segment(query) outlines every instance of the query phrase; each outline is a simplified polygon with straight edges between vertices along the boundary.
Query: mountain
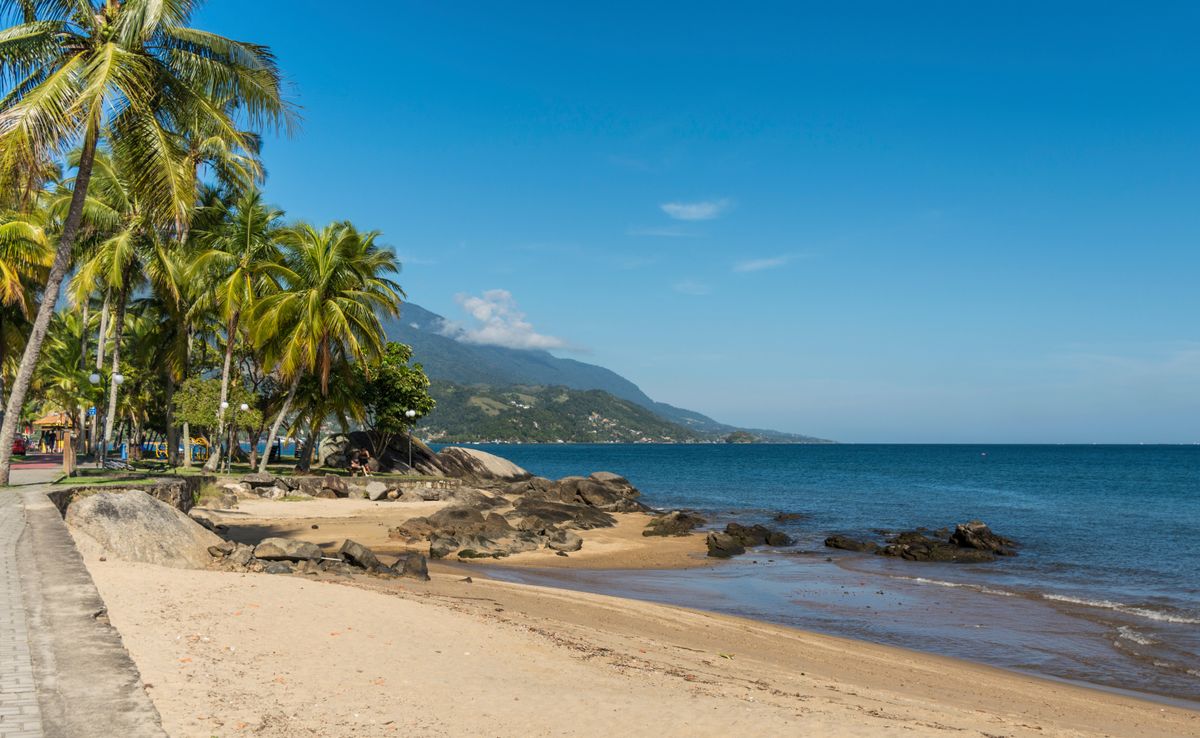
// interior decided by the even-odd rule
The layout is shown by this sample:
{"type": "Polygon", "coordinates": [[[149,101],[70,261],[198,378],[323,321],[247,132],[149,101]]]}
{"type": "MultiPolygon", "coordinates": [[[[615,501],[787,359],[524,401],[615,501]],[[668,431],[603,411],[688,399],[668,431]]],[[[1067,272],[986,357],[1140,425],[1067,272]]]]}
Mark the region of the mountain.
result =
{"type": "Polygon", "coordinates": [[[545,351],[516,349],[463,342],[450,335],[449,324],[444,318],[413,303],[404,303],[400,318],[385,319],[384,326],[389,340],[404,343],[413,348],[415,360],[421,363],[431,379],[462,386],[486,385],[493,387],[560,387],[572,390],[598,390],[647,410],[665,420],[679,425],[700,436],[717,437],[744,430],[761,441],[795,443],[822,443],[821,439],[769,430],[739,428],[716,421],[702,414],[652,400],[633,382],[608,369],[571,359],[557,357],[545,351]]]}
{"type": "Polygon", "coordinates": [[[644,407],[601,390],[581,390],[558,386],[524,386],[460,385],[436,379],[430,388],[437,401],[437,408],[421,422],[421,433],[427,440],[456,443],[476,441],[519,442],[623,443],[640,442],[675,443],[701,441],[703,436],[662,418],[644,407]]]}

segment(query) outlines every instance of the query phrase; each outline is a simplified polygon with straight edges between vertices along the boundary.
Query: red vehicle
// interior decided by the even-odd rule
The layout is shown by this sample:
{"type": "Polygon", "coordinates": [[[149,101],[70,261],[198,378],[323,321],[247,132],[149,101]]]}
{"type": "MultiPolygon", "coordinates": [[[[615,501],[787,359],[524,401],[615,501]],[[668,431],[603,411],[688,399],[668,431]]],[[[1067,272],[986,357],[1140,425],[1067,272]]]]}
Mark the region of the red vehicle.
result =
{"type": "Polygon", "coordinates": [[[25,455],[27,452],[27,440],[22,436],[14,436],[11,453],[14,454],[25,455]]]}

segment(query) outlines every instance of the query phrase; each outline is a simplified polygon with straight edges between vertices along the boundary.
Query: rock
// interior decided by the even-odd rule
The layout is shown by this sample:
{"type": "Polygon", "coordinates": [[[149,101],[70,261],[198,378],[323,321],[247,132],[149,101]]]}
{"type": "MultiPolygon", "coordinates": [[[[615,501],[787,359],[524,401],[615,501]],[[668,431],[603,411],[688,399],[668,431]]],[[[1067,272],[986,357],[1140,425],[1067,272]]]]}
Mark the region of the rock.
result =
{"type": "Polygon", "coordinates": [[[981,521],[976,520],[957,525],[949,541],[959,547],[993,552],[998,555],[1005,556],[1016,555],[1012,548],[1016,545],[1014,541],[994,534],[987,525],[981,521]]]}
{"type": "Polygon", "coordinates": [[[241,477],[239,481],[253,488],[266,487],[270,487],[276,485],[276,477],[271,474],[263,472],[256,472],[241,477]]]}
{"type": "Polygon", "coordinates": [[[244,568],[250,565],[254,560],[253,551],[253,547],[246,544],[238,544],[235,547],[234,551],[226,557],[226,562],[230,565],[236,568],[244,568]]]}
{"type": "Polygon", "coordinates": [[[366,484],[365,491],[367,498],[373,501],[377,501],[386,496],[389,490],[385,483],[378,481],[373,481],[366,484]]]}
{"type": "Polygon", "coordinates": [[[844,550],[867,553],[875,553],[879,548],[877,544],[873,542],[855,539],[840,535],[836,535],[825,538],[824,544],[826,547],[844,550]]]}
{"type": "Polygon", "coordinates": [[[335,497],[344,498],[349,496],[349,491],[347,483],[342,477],[328,473],[322,480],[321,487],[325,490],[331,491],[335,497]]]}
{"type": "Polygon", "coordinates": [[[265,566],[263,570],[265,573],[272,574],[290,574],[294,571],[292,565],[284,561],[273,561],[265,566]]]}
{"type": "Polygon", "coordinates": [[[609,484],[615,484],[633,488],[627,479],[620,475],[610,472],[601,471],[590,474],[589,478],[602,483],[609,484]]]}
{"type": "Polygon", "coordinates": [[[398,490],[391,490],[386,494],[387,499],[393,501],[398,500],[401,494],[398,490]]]}
{"type": "Polygon", "coordinates": [[[232,510],[238,508],[238,497],[235,493],[226,493],[221,495],[218,501],[218,509],[232,510]]]}
{"type": "Polygon", "coordinates": [[[539,500],[526,497],[518,501],[514,510],[505,516],[510,520],[519,520],[518,527],[527,530],[536,528],[563,527],[582,529],[589,529],[614,526],[617,520],[607,513],[585,505],[553,502],[548,500],[539,500]]]}
{"type": "Polygon", "coordinates": [[[673,511],[650,521],[642,532],[642,536],[684,536],[689,535],[691,531],[700,526],[704,525],[707,521],[698,515],[680,511],[673,511]]]}
{"type": "Polygon", "coordinates": [[[423,581],[429,581],[430,577],[428,573],[427,561],[425,556],[414,552],[410,552],[402,557],[396,564],[394,568],[399,568],[401,576],[417,579],[423,581]]]}
{"type": "Polygon", "coordinates": [[[706,543],[709,557],[723,558],[727,558],[745,553],[745,548],[738,539],[726,533],[714,532],[709,533],[706,539],[706,543]]]}
{"type": "Polygon", "coordinates": [[[451,490],[442,498],[451,502],[458,506],[485,509],[501,506],[507,504],[504,499],[487,493],[481,490],[467,487],[459,487],[451,490]]]}
{"type": "Polygon", "coordinates": [[[448,447],[436,454],[435,460],[448,476],[494,481],[517,481],[530,478],[530,473],[508,460],[479,450],[459,447],[448,447]]]}
{"type": "Polygon", "coordinates": [[[221,543],[208,547],[208,553],[215,558],[223,558],[233,553],[237,545],[230,541],[222,541],[221,543]]]}
{"type": "Polygon", "coordinates": [[[531,477],[529,479],[509,484],[503,492],[508,495],[519,496],[528,496],[540,499],[548,499],[565,503],[571,499],[562,497],[557,482],[541,477],[531,477]]]}
{"type": "Polygon", "coordinates": [[[254,548],[254,556],[259,559],[268,560],[286,560],[290,561],[317,560],[321,559],[323,555],[321,549],[312,543],[283,538],[274,537],[265,539],[254,548]]]}
{"type": "Polygon", "coordinates": [[[572,552],[580,550],[583,544],[583,539],[577,534],[567,530],[560,529],[549,535],[546,544],[547,548],[560,552],[572,552]]]}
{"type": "Polygon", "coordinates": [[[765,545],[780,546],[790,545],[792,541],[787,535],[758,524],[749,527],[734,523],[729,523],[726,528],[725,532],[737,540],[743,547],[752,547],[765,545]]]}
{"type": "Polygon", "coordinates": [[[66,523],[74,532],[84,534],[95,540],[107,554],[126,561],[149,563],[178,568],[204,568],[211,562],[209,547],[222,544],[222,539],[182,512],[138,490],[119,492],[102,492],[78,498],[69,505],[65,517],[66,523]]]}
{"type": "Polygon", "coordinates": [[[440,559],[445,557],[458,548],[458,543],[455,539],[436,538],[430,541],[429,557],[433,559],[440,559]]]}
{"type": "Polygon", "coordinates": [[[350,563],[367,570],[370,570],[382,567],[383,565],[371,550],[354,541],[346,539],[338,552],[350,563]]]}
{"type": "Polygon", "coordinates": [[[610,512],[636,512],[649,509],[637,500],[641,493],[621,477],[619,482],[601,482],[594,478],[568,477],[558,481],[560,499],[572,501],[610,512]]]}

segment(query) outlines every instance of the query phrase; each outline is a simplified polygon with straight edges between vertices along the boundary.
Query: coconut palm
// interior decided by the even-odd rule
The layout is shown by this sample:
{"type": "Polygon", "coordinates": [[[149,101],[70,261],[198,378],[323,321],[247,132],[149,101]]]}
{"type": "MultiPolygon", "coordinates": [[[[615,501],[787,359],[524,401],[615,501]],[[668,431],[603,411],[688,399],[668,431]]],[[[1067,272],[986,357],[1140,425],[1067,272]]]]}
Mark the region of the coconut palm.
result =
{"type": "MultiPolygon", "coordinates": [[[[192,266],[193,279],[205,283],[223,321],[225,330],[225,348],[222,369],[220,403],[217,409],[217,438],[224,438],[225,418],[233,358],[237,347],[242,315],[253,307],[256,299],[272,286],[271,269],[280,259],[279,241],[282,230],[283,212],[265,205],[258,190],[250,190],[240,194],[232,205],[220,200],[212,206],[220,211],[214,216],[205,215],[208,225],[192,232],[198,251],[192,266]]],[[[204,468],[211,470],[218,469],[220,451],[215,447],[204,468]]]]}
{"type": "MultiPolygon", "coordinates": [[[[193,189],[177,134],[203,120],[207,130],[239,131],[224,101],[236,101],[237,114],[250,128],[287,121],[289,113],[280,93],[280,77],[269,49],[187,27],[199,0],[0,0],[0,17],[20,20],[0,33],[0,83],[6,92],[0,100],[0,172],[26,171],[82,142],[73,194],[36,315],[8,403],[13,410],[22,406],[76,243],[97,151],[103,137],[117,156],[130,161],[134,187],[144,208],[159,222],[181,224],[188,220],[193,189]]],[[[8,412],[0,429],[0,484],[6,484],[18,412],[8,412]]]]}
{"type": "MultiPolygon", "coordinates": [[[[320,230],[305,223],[286,230],[280,237],[285,250],[282,262],[270,268],[281,289],[261,298],[255,308],[254,339],[289,390],[266,439],[269,450],[291,408],[301,381],[306,375],[315,374],[321,394],[327,394],[331,373],[339,355],[360,359],[379,355],[385,340],[379,314],[397,315],[403,291],[389,276],[399,270],[394,253],[377,244],[378,232],[361,233],[348,222],[335,222],[320,230]]],[[[266,470],[269,453],[260,460],[260,471],[266,470]]]]}

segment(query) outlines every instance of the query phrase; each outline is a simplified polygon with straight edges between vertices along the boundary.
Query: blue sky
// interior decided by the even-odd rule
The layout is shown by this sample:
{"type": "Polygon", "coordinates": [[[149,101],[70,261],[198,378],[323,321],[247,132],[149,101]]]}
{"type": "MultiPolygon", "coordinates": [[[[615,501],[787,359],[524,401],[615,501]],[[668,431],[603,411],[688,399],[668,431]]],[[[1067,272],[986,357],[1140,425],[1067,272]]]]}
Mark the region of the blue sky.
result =
{"type": "Polygon", "coordinates": [[[267,142],[268,197],[294,216],[319,221],[342,218],[382,231],[405,263],[401,281],[413,301],[471,327],[481,314],[494,340],[545,347],[620,371],[654,397],[732,422],[862,442],[1200,442],[1200,51],[1200,6],[1187,3],[979,3],[433,3],[364,1],[348,5],[304,0],[211,1],[198,20],[203,27],[273,46],[304,113],[299,135],[267,142]]]}

